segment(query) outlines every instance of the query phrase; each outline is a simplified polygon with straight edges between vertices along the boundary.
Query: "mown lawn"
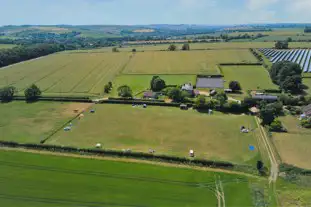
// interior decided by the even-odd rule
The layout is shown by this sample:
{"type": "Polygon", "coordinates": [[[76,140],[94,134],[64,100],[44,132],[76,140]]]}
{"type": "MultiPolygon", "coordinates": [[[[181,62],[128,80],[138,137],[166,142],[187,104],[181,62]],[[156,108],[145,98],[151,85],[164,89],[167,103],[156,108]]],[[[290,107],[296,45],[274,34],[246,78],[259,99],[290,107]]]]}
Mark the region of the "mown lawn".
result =
{"type": "Polygon", "coordinates": [[[222,66],[221,68],[223,72],[224,76],[225,81],[226,79],[225,85],[226,87],[230,87],[229,86],[230,81],[239,81],[243,90],[245,91],[249,90],[264,89],[277,89],[278,87],[274,84],[272,82],[266,69],[261,66],[222,66]]]}
{"type": "Polygon", "coordinates": [[[66,145],[80,147],[88,147],[93,148],[97,143],[101,143],[105,149],[132,149],[133,151],[148,152],[150,148],[156,150],[156,154],[164,154],[181,156],[183,157],[188,155],[190,149],[195,150],[197,157],[202,158],[229,161],[239,163],[250,163],[255,164],[254,160],[258,155],[258,151],[249,151],[249,145],[258,146],[255,137],[257,133],[256,125],[253,117],[240,115],[228,115],[217,113],[211,116],[191,110],[187,111],[182,111],[178,108],[158,107],[148,107],[146,110],[141,107],[133,107],[130,105],[95,105],[96,114],[86,113],[84,119],[74,121],[72,131],[68,132],[60,131],[51,138],[47,143],[49,144],[66,145]],[[243,134],[239,131],[241,126],[243,126],[256,130],[248,134],[243,134]]]}
{"type": "Polygon", "coordinates": [[[307,87],[306,91],[310,96],[311,92],[311,77],[307,77],[309,78],[303,78],[303,84],[305,84],[308,88],[307,87]]]}
{"type": "Polygon", "coordinates": [[[15,101],[10,103],[0,103],[0,140],[15,141],[25,143],[38,143],[44,138],[49,135],[52,131],[60,127],[69,120],[75,116],[73,110],[86,108],[90,104],[83,104],[75,103],[67,104],[69,103],[64,104],[57,102],[40,102],[28,104],[24,102],[15,101]]]}
{"type": "Polygon", "coordinates": [[[78,158],[61,157],[20,152],[4,151],[0,149],[0,180],[1,184],[0,193],[0,200],[1,206],[10,207],[44,207],[93,206],[91,207],[114,206],[162,206],[172,207],[191,206],[199,207],[202,206],[217,206],[217,199],[215,195],[215,180],[216,178],[222,182],[223,190],[225,197],[226,206],[252,206],[256,201],[253,195],[254,186],[257,186],[264,191],[268,183],[264,180],[259,180],[238,175],[169,167],[165,167],[153,165],[97,160],[78,158]]]}
{"type": "Polygon", "coordinates": [[[306,168],[311,169],[311,162],[307,161],[310,156],[311,158],[311,152],[309,148],[311,141],[311,130],[302,128],[299,125],[299,121],[297,117],[291,116],[287,116],[283,117],[280,117],[280,119],[289,133],[273,133],[273,140],[277,148],[283,162],[302,168],[306,168]]]}
{"type": "MultiPolygon", "coordinates": [[[[117,95],[117,88],[123,85],[129,85],[132,90],[134,95],[135,95],[150,88],[150,82],[153,76],[154,75],[121,75],[117,77],[116,77],[113,82],[113,89],[110,95],[118,96],[117,95]]],[[[159,75],[161,79],[163,79],[166,83],[166,85],[181,85],[187,83],[192,83],[194,86],[196,81],[196,76],[194,75],[159,75]]]]}

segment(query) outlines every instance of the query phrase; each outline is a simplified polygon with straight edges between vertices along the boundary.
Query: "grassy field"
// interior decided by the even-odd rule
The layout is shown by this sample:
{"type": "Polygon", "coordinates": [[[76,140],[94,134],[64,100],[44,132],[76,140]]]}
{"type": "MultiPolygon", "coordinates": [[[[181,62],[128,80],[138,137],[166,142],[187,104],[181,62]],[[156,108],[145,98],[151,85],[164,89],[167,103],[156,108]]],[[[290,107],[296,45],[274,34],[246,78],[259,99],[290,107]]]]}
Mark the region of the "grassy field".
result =
{"type": "Polygon", "coordinates": [[[311,143],[311,130],[302,128],[299,126],[299,122],[298,118],[291,116],[287,116],[285,117],[281,117],[280,119],[288,131],[288,133],[273,133],[273,140],[278,150],[282,160],[284,162],[298,167],[311,169],[311,163],[307,161],[311,154],[309,147],[311,143]]]}
{"type": "Polygon", "coordinates": [[[88,107],[89,104],[84,104],[76,103],[66,104],[47,102],[40,102],[29,104],[24,103],[26,102],[13,102],[6,104],[0,104],[0,140],[5,140],[10,141],[39,143],[40,141],[48,135],[54,130],[62,126],[66,122],[75,116],[73,112],[74,109],[81,109],[88,107]]]}
{"type": "Polygon", "coordinates": [[[262,89],[277,89],[277,86],[273,84],[266,69],[261,66],[222,66],[221,68],[223,72],[226,81],[225,83],[226,87],[229,87],[229,83],[234,80],[239,81],[243,90],[245,91],[247,90],[251,90],[259,88],[262,89]]]}
{"type": "Polygon", "coordinates": [[[304,84],[309,88],[305,91],[309,94],[311,94],[311,77],[307,78],[304,78],[303,80],[303,84],[304,84]]]}
{"type": "MultiPolygon", "coordinates": [[[[259,189],[263,192],[262,199],[269,202],[269,197],[266,193],[267,183],[265,180],[259,180],[255,178],[250,178],[238,175],[212,172],[134,163],[128,163],[78,158],[61,157],[20,152],[5,151],[0,150],[0,179],[1,185],[6,187],[0,188],[0,201],[2,206],[9,207],[13,207],[17,206],[22,207],[51,206],[55,207],[82,206],[90,206],[94,207],[111,206],[137,207],[142,206],[159,206],[163,207],[168,206],[184,207],[194,206],[198,207],[202,206],[217,206],[217,199],[215,195],[216,188],[215,181],[216,179],[221,181],[225,198],[226,206],[252,206],[258,197],[252,195],[259,189]]],[[[275,200],[270,200],[272,205],[275,200]]]]}
{"type": "MultiPolygon", "coordinates": [[[[154,75],[121,75],[117,77],[116,77],[113,82],[113,89],[111,93],[113,95],[117,95],[117,88],[121,86],[122,85],[129,85],[132,90],[134,95],[150,88],[150,82],[153,76],[154,75]]],[[[192,83],[194,86],[196,81],[196,76],[194,75],[160,75],[161,78],[165,81],[167,85],[181,85],[187,83],[192,83]]]]}
{"type": "Polygon", "coordinates": [[[195,150],[197,156],[201,158],[221,160],[225,160],[240,163],[250,162],[258,155],[258,151],[251,152],[248,148],[249,145],[257,145],[255,137],[257,134],[257,129],[253,133],[245,134],[241,134],[240,127],[245,126],[251,128],[257,128],[253,117],[245,116],[228,115],[217,113],[212,116],[194,111],[182,111],[178,108],[156,107],[149,107],[146,110],[139,106],[134,108],[130,105],[95,105],[96,114],[85,114],[85,119],[73,121],[73,130],[69,132],[60,131],[51,138],[47,143],[50,144],[65,145],[83,147],[93,147],[98,143],[102,143],[104,148],[121,150],[130,148],[134,151],[148,152],[150,148],[156,150],[157,154],[165,154],[181,156],[188,156],[189,150],[191,149],[195,150]]]}
{"type": "Polygon", "coordinates": [[[103,90],[105,84],[109,81],[113,80],[116,75],[120,73],[124,66],[129,60],[129,54],[125,53],[102,53],[96,54],[92,53],[90,54],[84,53],[82,54],[58,54],[31,61],[28,61],[0,70],[0,87],[2,87],[9,84],[15,86],[18,90],[22,91],[29,85],[33,83],[37,84],[44,93],[93,93],[100,94],[103,90]]]}
{"type": "Polygon", "coordinates": [[[231,63],[252,62],[256,62],[255,57],[247,50],[216,50],[214,51],[201,51],[179,52],[152,52],[136,53],[125,69],[123,73],[138,74],[195,74],[199,73],[208,74],[218,74],[219,72],[217,69],[216,65],[220,63],[231,63]]]}
{"type": "Polygon", "coordinates": [[[14,47],[17,45],[7,44],[0,44],[0,49],[9,49],[14,47]]]}

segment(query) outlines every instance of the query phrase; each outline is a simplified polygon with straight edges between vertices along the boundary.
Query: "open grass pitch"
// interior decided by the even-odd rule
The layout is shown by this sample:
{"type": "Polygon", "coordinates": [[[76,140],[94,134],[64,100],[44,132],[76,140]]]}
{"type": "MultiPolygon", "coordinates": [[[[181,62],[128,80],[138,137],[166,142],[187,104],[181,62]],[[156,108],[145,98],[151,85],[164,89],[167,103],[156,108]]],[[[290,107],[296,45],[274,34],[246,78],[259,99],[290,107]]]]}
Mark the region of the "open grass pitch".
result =
{"type": "Polygon", "coordinates": [[[252,186],[256,184],[264,188],[266,181],[263,182],[255,178],[250,178],[239,175],[212,172],[134,163],[128,163],[78,158],[61,157],[20,152],[5,151],[0,150],[0,182],[2,187],[0,189],[0,200],[1,206],[10,207],[57,207],[80,206],[100,207],[105,206],[135,207],[146,206],[177,206],[175,207],[192,206],[200,207],[207,206],[217,206],[218,201],[215,194],[217,190],[223,193],[226,206],[252,206],[253,200],[253,192],[252,186]],[[215,181],[217,177],[217,188],[215,181]]]}
{"type": "Polygon", "coordinates": [[[217,113],[211,116],[206,114],[191,110],[187,111],[182,111],[178,108],[156,107],[148,107],[146,110],[141,107],[133,107],[130,105],[95,105],[96,114],[86,113],[83,119],[74,121],[72,131],[68,132],[61,130],[48,140],[46,144],[51,144],[81,147],[88,147],[93,148],[98,143],[102,144],[103,148],[120,150],[125,149],[132,149],[133,151],[146,152],[150,149],[156,150],[156,154],[164,154],[180,156],[184,157],[188,155],[190,149],[194,150],[197,157],[202,158],[229,161],[237,163],[248,163],[255,164],[258,154],[258,150],[256,146],[256,151],[249,151],[249,145],[257,146],[256,138],[258,132],[253,117],[241,115],[228,115],[217,113]],[[239,131],[241,126],[256,130],[248,134],[244,134],[239,131]]]}

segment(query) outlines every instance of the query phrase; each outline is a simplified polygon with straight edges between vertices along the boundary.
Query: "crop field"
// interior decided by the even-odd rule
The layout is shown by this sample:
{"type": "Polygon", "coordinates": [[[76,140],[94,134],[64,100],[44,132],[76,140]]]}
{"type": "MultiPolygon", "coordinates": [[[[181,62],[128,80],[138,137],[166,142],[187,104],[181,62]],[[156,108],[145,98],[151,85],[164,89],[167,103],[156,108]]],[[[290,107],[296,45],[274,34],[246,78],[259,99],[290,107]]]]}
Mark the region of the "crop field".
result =
{"type": "Polygon", "coordinates": [[[70,132],[66,132],[62,130],[57,133],[46,142],[49,144],[83,147],[93,147],[98,143],[102,143],[103,147],[109,149],[132,149],[133,151],[148,152],[150,148],[156,150],[156,154],[165,154],[181,156],[188,156],[189,150],[194,149],[197,157],[209,159],[225,160],[240,163],[251,162],[258,155],[258,151],[249,151],[248,146],[252,145],[256,146],[256,140],[257,130],[248,134],[243,134],[239,131],[241,126],[256,129],[256,125],[252,116],[242,116],[228,115],[217,113],[211,116],[204,113],[199,113],[195,111],[182,111],[178,108],[156,107],[148,107],[146,110],[141,107],[133,107],[130,105],[95,105],[96,114],[85,114],[85,118],[73,122],[74,126],[70,132]]]}
{"type": "Polygon", "coordinates": [[[14,47],[17,45],[9,44],[0,44],[0,49],[9,49],[14,47]]]}
{"type": "Polygon", "coordinates": [[[105,84],[113,79],[123,68],[129,59],[129,54],[125,53],[113,53],[85,54],[87,53],[79,54],[58,54],[31,61],[28,61],[0,70],[0,87],[7,85],[14,85],[18,90],[23,91],[28,86],[33,83],[37,84],[44,93],[81,93],[100,94],[103,90],[105,84]]]}
{"type": "Polygon", "coordinates": [[[125,69],[123,73],[130,74],[195,74],[199,73],[204,74],[220,74],[216,66],[216,65],[220,63],[227,63],[256,62],[255,57],[247,50],[216,50],[214,51],[201,51],[179,52],[152,52],[136,53],[125,69]]]}
{"type": "MultiPolygon", "coordinates": [[[[174,206],[178,207],[185,206],[217,206],[218,201],[214,193],[218,192],[224,195],[224,199],[227,206],[252,206],[256,199],[253,195],[256,189],[260,189],[264,192],[267,188],[267,181],[255,178],[251,178],[240,175],[195,170],[154,165],[77,158],[62,157],[22,152],[17,152],[0,150],[0,177],[1,185],[6,187],[0,188],[0,202],[2,206],[9,207],[34,207],[41,206],[61,207],[74,206],[90,206],[94,207],[105,206],[127,206],[131,207],[148,206],[174,206]]],[[[269,201],[268,195],[265,192],[262,199],[269,201]]],[[[272,199],[269,203],[275,203],[272,199]]]]}
{"type": "MultiPolygon", "coordinates": [[[[153,76],[154,75],[120,75],[115,78],[113,82],[113,87],[112,94],[117,95],[117,88],[123,85],[129,85],[132,90],[134,95],[150,88],[150,82],[153,76]]],[[[166,83],[166,85],[181,85],[187,83],[192,83],[192,85],[195,85],[196,80],[196,76],[194,75],[160,75],[161,79],[163,79],[166,83]]]]}
{"type": "Polygon", "coordinates": [[[57,129],[69,120],[76,116],[73,112],[74,109],[78,109],[82,110],[88,107],[89,104],[72,103],[70,104],[66,103],[40,102],[29,104],[22,102],[12,102],[6,104],[4,103],[0,104],[0,140],[13,141],[24,143],[39,143],[42,139],[51,134],[53,130],[57,129]]]}
{"type": "Polygon", "coordinates": [[[299,126],[299,122],[298,118],[291,116],[287,116],[285,117],[281,117],[280,119],[289,133],[273,133],[273,140],[278,150],[280,155],[283,162],[299,167],[304,168],[311,169],[311,163],[307,161],[311,155],[309,147],[311,142],[311,130],[302,128],[299,126]]]}
{"type": "Polygon", "coordinates": [[[240,82],[243,91],[258,89],[258,88],[263,89],[277,89],[278,87],[272,83],[272,82],[266,69],[261,66],[221,66],[226,82],[225,83],[225,84],[228,89],[229,85],[230,81],[231,81],[235,80],[240,82]]]}

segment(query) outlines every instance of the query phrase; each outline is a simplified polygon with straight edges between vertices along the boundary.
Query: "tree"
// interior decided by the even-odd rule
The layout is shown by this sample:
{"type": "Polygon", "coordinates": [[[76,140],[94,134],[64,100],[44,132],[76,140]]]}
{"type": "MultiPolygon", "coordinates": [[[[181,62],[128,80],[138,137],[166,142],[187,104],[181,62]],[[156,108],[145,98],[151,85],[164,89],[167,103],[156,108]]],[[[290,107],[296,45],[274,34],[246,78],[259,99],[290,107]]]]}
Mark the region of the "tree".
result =
{"type": "Polygon", "coordinates": [[[17,91],[15,87],[11,86],[6,87],[2,88],[0,90],[0,98],[2,102],[8,102],[12,100],[13,98],[15,92],[16,94],[16,90],[17,91]]]}
{"type": "Polygon", "coordinates": [[[118,48],[117,47],[113,47],[112,50],[112,52],[119,52],[118,48]]]}
{"type": "Polygon", "coordinates": [[[257,169],[258,171],[261,175],[264,174],[264,163],[261,161],[257,161],[257,169]]]}
{"type": "Polygon", "coordinates": [[[292,42],[293,41],[291,37],[288,37],[287,40],[287,42],[292,42]]]}
{"type": "Polygon", "coordinates": [[[111,90],[113,86],[111,81],[109,81],[108,84],[108,85],[111,90]]]}
{"type": "Polygon", "coordinates": [[[231,81],[229,84],[229,88],[233,91],[240,91],[241,90],[241,86],[239,82],[237,81],[231,81]]]}
{"type": "Polygon", "coordinates": [[[302,77],[298,75],[293,75],[295,76],[289,76],[285,78],[285,80],[280,83],[280,88],[287,92],[296,93],[298,93],[302,91],[303,89],[302,77]]]}
{"type": "Polygon", "coordinates": [[[184,45],[183,43],[182,50],[187,51],[185,50],[190,50],[190,46],[189,43],[185,43],[184,45]]]}
{"type": "Polygon", "coordinates": [[[104,91],[105,93],[109,93],[111,89],[107,83],[104,87],[104,91]]]}
{"type": "Polygon", "coordinates": [[[134,49],[133,47],[132,52],[135,53],[136,51],[135,47],[134,49]]]}
{"type": "Polygon", "coordinates": [[[228,98],[226,94],[227,93],[221,92],[220,92],[215,95],[215,99],[219,101],[220,102],[220,106],[224,105],[224,104],[227,102],[228,98]]]}
{"type": "Polygon", "coordinates": [[[275,44],[275,48],[278,49],[288,49],[288,45],[289,46],[287,41],[277,41],[275,44]]]}
{"type": "Polygon", "coordinates": [[[168,47],[169,52],[170,51],[175,51],[177,49],[176,45],[172,44],[168,47]]]}
{"type": "Polygon", "coordinates": [[[127,98],[131,98],[132,96],[132,91],[130,87],[126,85],[122,85],[124,86],[120,86],[118,89],[118,95],[121,97],[127,98]]]}
{"type": "Polygon", "coordinates": [[[178,88],[173,88],[169,90],[168,93],[168,97],[174,101],[175,102],[180,102],[184,101],[185,97],[183,96],[182,91],[178,88]]]}
{"type": "Polygon", "coordinates": [[[153,77],[150,83],[151,90],[156,92],[160,91],[166,87],[166,85],[165,81],[158,76],[153,76],[153,77]]]}
{"type": "Polygon", "coordinates": [[[269,125],[274,121],[275,117],[273,109],[265,107],[264,107],[260,110],[260,114],[259,116],[262,120],[262,125],[269,125]]]}
{"type": "Polygon", "coordinates": [[[301,126],[305,128],[311,128],[311,118],[307,118],[309,119],[302,119],[300,122],[301,126]]]}
{"type": "Polygon", "coordinates": [[[199,95],[196,99],[194,104],[195,108],[200,109],[204,108],[206,103],[206,99],[205,96],[201,95],[199,95]]]}
{"type": "Polygon", "coordinates": [[[41,94],[41,90],[34,84],[33,83],[30,87],[26,88],[24,92],[26,99],[26,101],[33,101],[37,100],[40,96],[41,94]]]}

